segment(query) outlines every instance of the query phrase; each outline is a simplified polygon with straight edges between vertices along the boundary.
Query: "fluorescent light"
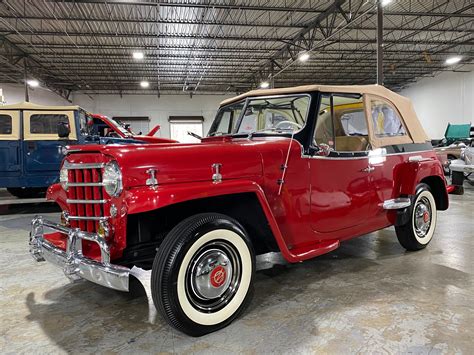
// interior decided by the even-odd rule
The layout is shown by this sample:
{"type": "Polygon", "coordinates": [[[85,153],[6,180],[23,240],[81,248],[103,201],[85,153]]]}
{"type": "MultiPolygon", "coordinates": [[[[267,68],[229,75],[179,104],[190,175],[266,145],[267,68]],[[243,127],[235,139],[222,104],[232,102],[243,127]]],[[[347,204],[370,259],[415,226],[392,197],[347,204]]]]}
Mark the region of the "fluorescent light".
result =
{"type": "Polygon", "coordinates": [[[134,59],[140,60],[144,58],[144,53],[142,52],[133,52],[133,54],[132,54],[134,59]]]}
{"type": "Polygon", "coordinates": [[[142,81],[141,83],[140,81],[140,86],[143,88],[148,88],[149,86],[149,82],[147,81],[142,81]]]}
{"type": "Polygon", "coordinates": [[[461,61],[462,57],[458,56],[454,56],[452,57],[451,57],[447,59],[446,59],[445,63],[448,65],[452,65],[457,63],[461,61]]]}
{"type": "Polygon", "coordinates": [[[393,0],[379,0],[381,1],[381,5],[384,6],[385,6],[391,3],[393,0]]]}
{"type": "Polygon", "coordinates": [[[268,81],[264,81],[260,83],[260,88],[264,89],[269,88],[270,84],[268,81]]]}
{"type": "Polygon", "coordinates": [[[308,52],[304,52],[302,53],[298,56],[298,60],[302,62],[306,62],[310,58],[310,54],[308,52]]]}
{"type": "Polygon", "coordinates": [[[27,80],[27,84],[32,87],[37,87],[39,86],[39,82],[37,80],[33,79],[29,80],[27,80]]]}

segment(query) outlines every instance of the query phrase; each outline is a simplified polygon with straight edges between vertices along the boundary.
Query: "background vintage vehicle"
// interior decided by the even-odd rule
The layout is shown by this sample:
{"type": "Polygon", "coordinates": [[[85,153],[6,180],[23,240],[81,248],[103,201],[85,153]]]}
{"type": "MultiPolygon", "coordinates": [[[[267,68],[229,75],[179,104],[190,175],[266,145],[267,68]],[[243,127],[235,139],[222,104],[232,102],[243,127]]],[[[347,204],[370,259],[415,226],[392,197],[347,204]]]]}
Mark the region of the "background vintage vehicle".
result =
{"type": "Polygon", "coordinates": [[[474,178],[472,177],[474,172],[474,140],[472,140],[469,147],[463,148],[460,155],[460,159],[452,160],[450,166],[452,183],[454,186],[454,194],[464,194],[464,189],[463,184],[465,179],[472,185],[474,185],[474,178]]]}
{"type": "Polygon", "coordinates": [[[438,210],[448,209],[448,197],[442,168],[409,100],[381,86],[312,86],[252,91],[223,102],[208,137],[197,144],[163,144],[146,147],[90,145],[79,146],[66,157],[61,170],[61,183],[50,187],[47,198],[57,200],[63,211],[62,225],[37,217],[31,222],[30,251],[37,261],[47,260],[61,267],[70,279],[86,279],[111,288],[128,291],[130,277],[138,275],[138,269],[151,270],[151,292],[156,307],[171,325],[190,335],[199,336],[226,326],[242,312],[250,300],[256,255],[278,250],[288,262],[299,262],[334,250],[345,240],[394,225],[400,244],[408,250],[420,250],[427,246],[434,234],[438,210]]]}
{"type": "Polygon", "coordinates": [[[91,123],[93,127],[93,131],[91,135],[97,135],[101,137],[111,137],[128,139],[132,139],[149,143],[177,143],[177,141],[171,139],[158,137],[154,137],[154,134],[159,130],[160,126],[158,126],[153,129],[146,135],[142,135],[136,134],[122,125],[121,123],[114,120],[104,115],[98,114],[91,114],[91,123]]]}
{"type": "Polygon", "coordinates": [[[445,133],[445,137],[441,140],[432,141],[435,151],[443,166],[446,175],[450,174],[449,166],[452,160],[459,159],[462,149],[468,145],[471,139],[470,134],[471,128],[471,124],[448,124],[445,133]]]}
{"type": "Polygon", "coordinates": [[[100,115],[91,116],[78,106],[46,106],[29,103],[22,103],[10,105],[0,106],[0,188],[7,188],[10,193],[21,198],[38,196],[45,193],[48,186],[59,181],[59,170],[66,146],[80,144],[115,143],[137,143],[141,141],[154,142],[170,142],[170,140],[153,137],[143,137],[139,140],[114,121],[100,115]],[[109,136],[113,131],[113,136],[103,138],[95,134],[103,124],[108,126],[109,136]]]}

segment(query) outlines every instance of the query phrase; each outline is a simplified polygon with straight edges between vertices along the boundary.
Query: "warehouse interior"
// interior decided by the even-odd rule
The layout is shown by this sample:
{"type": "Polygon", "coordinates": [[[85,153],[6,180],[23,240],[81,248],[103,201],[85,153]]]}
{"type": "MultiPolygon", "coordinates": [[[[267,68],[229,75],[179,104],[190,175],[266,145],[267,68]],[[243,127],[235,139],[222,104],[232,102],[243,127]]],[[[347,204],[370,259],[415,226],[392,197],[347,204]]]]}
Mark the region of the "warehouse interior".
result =
{"type": "MultiPolygon", "coordinates": [[[[474,102],[474,5],[471,0],[297,0],[0,0],[0,196],[1,296],[0,348],[2,353],[296,353],[405,353],[428,354],[473,353],[474,243],[474,181],[473,172],[474,102]],[[233,322],[200,337],[188,336],[165,320],[150,291],[155,278],[145,271],[131,281],[129,294],[86,281],[72,282],[52,263],[38,263],[30,257],[32,221],[38,215],[64,226],[64,210],[52,188],[46,193],[47,186],[60,182],[66,147],[58,149],[62,159],[55,164],[54,178],[41,190],[34,182],[42,168],[13,175],[12,169],[21,169],[12,160],[8,134],[16,135],[14,123],[3,130],[1,118],[18,109],[23,120],[27,110],[46,113],[71,107],[73,115],[100,115],[118,124],[124,132],[130,146],[122,151],[123,156],[133,149],[144,152],[136,162],[130,157],[130,176],[123,175],[123,186],[137,177],[133,171],[145,168],[151,193],[166,187],[167,176],[151,165],[149,159],[159,159],[163,148],[163,168],[174,167],[178,177],[208,157],[177,151],[205,145],[221,107],[250,90],[267,90],[274,95],[271,89],[318,85],[324,88],[378,84],[410,100],[418,120],[427,137],[430,153],[415,151],[416,159],[427,160],[424,154],[436,156],[450,208],[438,211],[434,236],[428,247],[416,252],[406,251],[397,241],[397,227],[375,228],[357,238],[342,238],[339,247],[313,259],[290,262],[277,249],[256,256],[252,300],[233,322]],[[466,137],[448,138],[449,126],[467,127],[466,137]],[[26,191],[30,182],[35,195],[21,197],[11,191],[26,191]],[[156,141],[144,144],[140,137],[156,137],[156,141]],[[12,183],[28,174],[32,175],[15,187],[12,183]],[[172,159],[166,156],[176,148],[177,156],[172,159]],[[460,176],[455,164],[462,165],[460,176]],[[458,153],[445,153],[453,147],[458,153]]],[[[289,148],[282,153],[280,186],[291,177],[290,145],[299,134],[292,128],[289,148]]],[[[216,184],[226,181],[226,164],[215,163],[205,171],[216,184]]],[[[244,175],[254,162],[247,151],[233,161],[244,175]]],[[[84,138],[85,152],[108,151],[107,143],[92,144],[95,138],[84,138]]],[[[26,135],[18,133],[18,139],[30,155],[33,144],[26,135]]],[[[276,216],[286,205],[269,199],[269,208],[276,216]]],[[[298,215],[300,206],[314,202],[300,199],[289,209],[298,215]]],[[[207,145],[223,144],[222,152],[232,152],[223,138],[207,145]]],[[[395,169],[389,172],[385,185],[394,185],[395,169]]],[[[345,212],[332,216],[340,221],[351,218],[345,212]]],[[[184,195],[183,181],[172,197],[184,195]]],[[[78,126],[71,133],[82,135],[82,126],[78,126]]],[[[68,141],[69,151],[74,153],[74,142],[68,141]]],[[[197,181],[198,169],[188,175],[197,181]]],[[[142,205],[159,200],[150,196],[142,205]]],[[[127,213],[122,207],[117,214],[125,218],[127,213]]],[[[257,225],[272,225],[260,219],[257,225]]],[[[178,208],[170,220],[177,220],[178,208]]],[[[27,123],[18,123],[20,132],[27,123]]],[[[245,140],[252,142],[252,131],[245,140]]],[[[210,206],[202,211],[213,212],[210,206]]]]}

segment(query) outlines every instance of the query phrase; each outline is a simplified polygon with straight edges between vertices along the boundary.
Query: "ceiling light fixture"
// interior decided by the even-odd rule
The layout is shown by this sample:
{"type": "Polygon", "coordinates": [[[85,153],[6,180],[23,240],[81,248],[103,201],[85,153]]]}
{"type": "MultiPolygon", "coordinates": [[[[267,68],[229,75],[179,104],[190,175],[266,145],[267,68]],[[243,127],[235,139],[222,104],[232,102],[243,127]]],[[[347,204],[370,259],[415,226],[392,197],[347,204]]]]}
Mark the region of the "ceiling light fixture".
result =
{"type": "Polygon", "coordinates": [[[448,65],[452,65],[460,62],[462,58],[463,57],[458,56],[454,56],[452,57],[451,57],[447,59],[446,59],[445,63],[448,65]]]}
{"type": "Polygon", "coordinates": [[[270,83],[268,81],[264,81],[260,83],[260,88],[265,89],[270,87],[270,83]]]}
{"type": "Polygon", "coordinates": [[[140,84],[141,87],[144,88],[148,88],[149,86],[149,82],[147,81],[141,81],[140,84]]]}
{"type": "Polygon", "coordinates": [[[302,62],[305,62],[309,60],[310,56],[311,55],[307,52],[305,52],[301,53],[298,57],[298,60],[302,62]]]}
{"type": "Polygon", "coordinates": [[[144,58],[144,53],[142,52],[133,52],[133,54],[132,54],[134,59],[140,60],[144,58]]]}
{"type": "Polygon", "coordinates": [[[379,0],[381,1],[381,5],[383,6],[386,6],[392,2],[394,0],[379,0]]]}
{"type": "Polygon", "coordinates": [[[32,87],[37,87],[39,86],[39,82],[38,81],[34,79],[29,79],[31,80],[27,80],[27,84],[32,87]]]}

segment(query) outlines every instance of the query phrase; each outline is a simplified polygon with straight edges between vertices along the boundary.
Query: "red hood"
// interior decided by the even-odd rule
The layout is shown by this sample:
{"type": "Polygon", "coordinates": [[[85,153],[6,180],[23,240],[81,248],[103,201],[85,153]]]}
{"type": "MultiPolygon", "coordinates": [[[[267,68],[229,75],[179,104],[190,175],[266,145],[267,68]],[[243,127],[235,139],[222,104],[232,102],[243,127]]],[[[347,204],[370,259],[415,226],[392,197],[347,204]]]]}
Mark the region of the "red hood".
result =
{"type": "Polygon", "coordinates": [[[122,171],[124,187],[144,186],[149,176],[146,170],[155,169],[159,185],[196,181],[211,181],[214,172],[212,166],[215,162],[222,164],[220,171],[224,180],[240,178],[257,178],[263,175],[262,151],[267,150],[274,152],[280,151],[280,157],[288,148],[288,138],[257,138],[250,140],[241,138],[237,139],[208,140],[203,143],[189,144],[176,143],[172,144],[130,145],[99,145],[75,146],[71,154],[67,157],[68,161],[80,163],[102,160],[98,155],[101,153],[117,161],[122,171]]]}

